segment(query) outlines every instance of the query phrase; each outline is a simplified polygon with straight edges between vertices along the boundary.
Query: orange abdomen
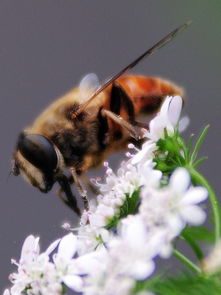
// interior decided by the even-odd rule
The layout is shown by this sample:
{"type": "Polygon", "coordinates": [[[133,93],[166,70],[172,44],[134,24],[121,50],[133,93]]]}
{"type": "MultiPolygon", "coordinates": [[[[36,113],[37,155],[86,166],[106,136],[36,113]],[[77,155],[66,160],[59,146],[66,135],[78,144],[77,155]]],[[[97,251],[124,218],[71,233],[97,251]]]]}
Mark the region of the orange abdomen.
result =
{"type": "Polygon", "coordinates": [[[166,80],[156,77],[149,77],[137,75],[126,75],[128,76],[123,76],[116,80],[118,84],[120,84],[127,93],[134,105],[134,110],[136,115],[141,111],[145,111],[149,112],[153,111],[158,108],[159,104],[161,103],[163,98],[168,95],[178,95],[183,96],[183,90],[174,84],[166,80]]]}

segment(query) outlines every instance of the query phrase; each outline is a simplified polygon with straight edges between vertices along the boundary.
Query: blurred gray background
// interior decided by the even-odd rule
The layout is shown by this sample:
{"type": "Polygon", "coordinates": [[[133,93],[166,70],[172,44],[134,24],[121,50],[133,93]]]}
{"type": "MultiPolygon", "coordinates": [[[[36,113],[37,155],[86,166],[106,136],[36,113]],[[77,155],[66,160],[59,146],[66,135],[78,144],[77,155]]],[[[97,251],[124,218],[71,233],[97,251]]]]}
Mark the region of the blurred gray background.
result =
{"type": "MultiPolygon", "coordinates": [[[[191,27],[177,37],[174,41],[140,64],[132,72],[150,75],[158,75],[174,81],[185,88],[187,95],[187,101],[184,112],[190,116],[191,123],[186,134],[197,133],[207,124],[211,125],[208,137],[201,150],[201,155],[207,155],[209,159],[200,169],[216,189],[218,195],[221,189],[220,172],[220,145],[221,141],[220,126],[221,86],[221,0],[189,0],[182,1],[174,0],[140,0],[136,1],[68,0],[0,0],[0,89],[1,111],[0,170],[1,202],[0,211],[0,290],[9,285],[7,276],[15,268],[9,264],[12,257],[19,258],[21,246],[25,237],[31,233],[41,236],[42,250],[52,241],[64,233],[60,225],[65,221],[76,222],[75,216],[55,195],[54,190],[46,195],[28,185],[19,177],[8,177],[11,155],[19,132],[35,118],[41,110],[56,98],[78,83],[86,73],[94,72],[103,80],[119,70],[170,31],[187,20],[193,20],[191,27]]],[[[115,166],[119,159],[114,156],[115,166]]]]}

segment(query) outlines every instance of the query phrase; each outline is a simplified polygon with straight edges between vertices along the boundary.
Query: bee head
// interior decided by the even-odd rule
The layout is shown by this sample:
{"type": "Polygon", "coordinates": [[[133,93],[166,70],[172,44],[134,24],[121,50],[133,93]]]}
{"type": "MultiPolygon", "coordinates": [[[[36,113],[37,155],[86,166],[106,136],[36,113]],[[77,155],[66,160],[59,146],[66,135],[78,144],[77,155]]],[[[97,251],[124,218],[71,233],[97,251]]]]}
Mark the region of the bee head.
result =
{"type": "Polygon", "coordinates": [[[56,146],[48,139],[44,136],[36,134],[29,134],[21,133],[18,139],[16,151],[14,155],[14,161],[12,169],[12,173],[15,175],[19,175],[21,173],[24,178],[32,185],[39,188],[43,192],[47,192],[51,189],[53,185],[56,180],[56,176],[61,172],[63,165],[63,158],[60,152],[56,146]]]}

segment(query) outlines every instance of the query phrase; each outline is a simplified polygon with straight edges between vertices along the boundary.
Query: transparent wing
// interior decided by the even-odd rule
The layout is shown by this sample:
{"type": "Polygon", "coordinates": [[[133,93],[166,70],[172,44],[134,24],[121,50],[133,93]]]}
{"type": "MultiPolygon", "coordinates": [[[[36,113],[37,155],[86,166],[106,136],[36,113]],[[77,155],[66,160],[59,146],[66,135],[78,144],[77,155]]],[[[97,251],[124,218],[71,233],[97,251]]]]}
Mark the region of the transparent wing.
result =
{"type": "Polygon", "coordinates": [[[88,73],[90,74],[85,75],[80,82],[79,86],[80,92],[80,94],[82,101],[86,101],[100,86],[100,83],[98,78],[96,74],[92,73],[88,73]]]}
{"type": "Polygon", "coordinates": [[[176,35],[182,31],[191,24],[191,21],[188,21],[171,32],[147,50],[141,55],[124,68],[119,72],[115,75],[114,75],[109,79],[97,88],[88,99],[88,100],[81,104],[81,105],[77,111],[75,112],[74,117],[76,117],[94,100],[96,96],[100,93],[117,79],[135,66],[142,60],[146,57],[149,56],[156,51],[171,41],[176,35]]]}

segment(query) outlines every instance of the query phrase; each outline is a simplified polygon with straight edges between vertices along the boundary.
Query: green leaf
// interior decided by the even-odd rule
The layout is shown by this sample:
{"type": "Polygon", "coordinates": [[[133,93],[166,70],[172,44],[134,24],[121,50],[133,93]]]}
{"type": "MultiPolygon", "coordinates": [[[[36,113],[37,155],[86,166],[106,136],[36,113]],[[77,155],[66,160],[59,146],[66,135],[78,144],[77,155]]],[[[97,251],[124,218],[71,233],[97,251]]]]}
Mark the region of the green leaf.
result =
{"type": "Polygon", "coordinates": [[[200,148],[208,132],[209,126],[208,124],[203,130],[200,135],[195,145],[193,152],[191,156],[190,162],[193,163],[194,163],[195,160],[198,154],[200,148]]]}
{"type": "Polygon", "coordinates": [[[160,160],[162,159],[156,159],[158,158],[154,159],[154,163],[155,161],[156,163],[155,169],[159,170],[163,172],[170,172],[171,170],[171,166],[168,166],[165,162],[165,161],[160,160]]]}
{"type": "Polygon", "coordinates": [[[194,165],[194,168],[198,167],[200,165],[209,158],[207,157],[201,157],[201,158],[194,162],[193,167],[194,165]]]}
{"type": "Polygon", "coordinates": [[[219,277],[215,277],[191,276],[188,274],[181,274],[180,277],[175,278],[171,277],[163,279],[163,278],[159,276],[153,279],[142,282],[137,283],[135,288],[133,294],[137,294],[137,293],[145,290],[154,292],[157,295],[221,295],[221,281],[219,277]]]}
{"type": "Polygon", "coordinates": [[[187,236],[191,238],[192,240],[202,242],[213,243],[214,241],[214,234],[206,228],[202,226],[196,226],[198,227],[191,226],[187,226],[183,231],[181,235],[187,236]]]}
{"type": "Polygon", "coordinates": [[[189,163],[191,157],[191,153],[193,144],[194,134],[191,134],[188,141],[187,142],[187,159],[186,157],[187,163],[189,163]]]}
{"type": "Polygon", "coordinates": [[[132,214],[136,214],[138,210],[139,204],[139,196],[140,190],[138,189],[131,194],[133,195],[126,194],[126,197],[123,205],[119,208],[119,212],[114,216],[110,218],[106,226],[107,229],[110,229],[116,227],[120,219],[127,216],[128,215],[132,214]]]}

